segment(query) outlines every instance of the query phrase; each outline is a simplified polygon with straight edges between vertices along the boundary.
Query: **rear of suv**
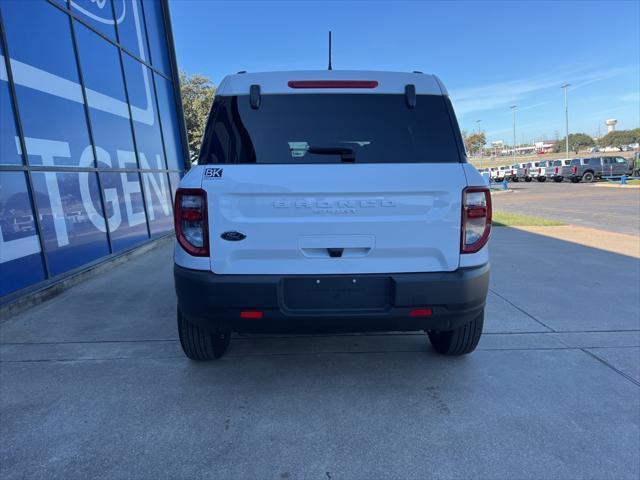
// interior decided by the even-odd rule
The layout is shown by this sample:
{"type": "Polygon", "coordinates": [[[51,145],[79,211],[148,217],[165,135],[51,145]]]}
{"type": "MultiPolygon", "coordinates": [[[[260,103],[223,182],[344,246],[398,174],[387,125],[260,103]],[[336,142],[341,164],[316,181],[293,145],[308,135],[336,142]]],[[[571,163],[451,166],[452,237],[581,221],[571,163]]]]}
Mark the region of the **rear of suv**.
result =
{"type": "Polygon", "coordinates": [[[459,355],[474,351],[482,333],[489,278],[488,240],[491,228],[491,201],[489,191],[479,173],[466,160],[461,136],[448,94],[437,76],[412,73],[340,71],[309,71],[228,75],[219,86],[206,127],[198,163],[183,177],[175,199],[176,236],[174,276],[178,302],[178,327],[182,349],[191,360],[206,360],[220,357],[227,350],[232,332],[366,331],[425,331],[437,353],[459,355]]]}

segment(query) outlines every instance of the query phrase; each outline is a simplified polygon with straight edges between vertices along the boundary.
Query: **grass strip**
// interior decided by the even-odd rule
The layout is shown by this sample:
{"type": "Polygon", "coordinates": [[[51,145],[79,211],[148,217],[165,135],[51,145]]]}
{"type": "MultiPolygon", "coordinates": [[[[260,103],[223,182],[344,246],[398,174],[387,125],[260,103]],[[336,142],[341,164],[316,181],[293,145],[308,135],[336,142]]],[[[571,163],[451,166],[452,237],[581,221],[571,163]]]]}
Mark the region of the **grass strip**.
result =
{"type": "Polygon", "coordinates": [[[560,221],[544,218],[533,216],[519,214],[510,212],[498,211],[494,211],[492,214],[492,225],[500,227],[503,226],[559,226],[566,225],[566,223],[560,221]]]}

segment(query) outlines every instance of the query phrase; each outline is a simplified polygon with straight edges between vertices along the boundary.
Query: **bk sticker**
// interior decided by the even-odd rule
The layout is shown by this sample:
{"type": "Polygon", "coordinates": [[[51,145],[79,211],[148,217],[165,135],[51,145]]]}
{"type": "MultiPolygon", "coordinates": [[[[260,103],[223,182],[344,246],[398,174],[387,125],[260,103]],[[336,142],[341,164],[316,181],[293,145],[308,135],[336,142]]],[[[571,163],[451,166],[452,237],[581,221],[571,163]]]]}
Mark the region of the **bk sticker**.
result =
{"type": "Polygon", "coordinates": [[[223,169],[221,168],[205,168],[204,173],[204,177],[207,178],[222,178],[223,174],[223,169]]]}

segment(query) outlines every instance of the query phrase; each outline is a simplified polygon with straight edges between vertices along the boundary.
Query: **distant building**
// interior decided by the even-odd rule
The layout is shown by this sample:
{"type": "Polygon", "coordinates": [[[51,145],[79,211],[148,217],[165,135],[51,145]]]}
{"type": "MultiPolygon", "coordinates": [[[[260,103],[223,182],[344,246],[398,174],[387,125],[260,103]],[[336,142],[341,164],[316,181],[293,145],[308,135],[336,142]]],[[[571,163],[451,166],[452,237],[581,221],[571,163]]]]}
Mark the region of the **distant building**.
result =
{"type": "Polygon", "coordinates": [[[615,131],[617,123],[618,123],[617,119],[607,119],[605,123],[606,124],[608,133],[615,131]]]}

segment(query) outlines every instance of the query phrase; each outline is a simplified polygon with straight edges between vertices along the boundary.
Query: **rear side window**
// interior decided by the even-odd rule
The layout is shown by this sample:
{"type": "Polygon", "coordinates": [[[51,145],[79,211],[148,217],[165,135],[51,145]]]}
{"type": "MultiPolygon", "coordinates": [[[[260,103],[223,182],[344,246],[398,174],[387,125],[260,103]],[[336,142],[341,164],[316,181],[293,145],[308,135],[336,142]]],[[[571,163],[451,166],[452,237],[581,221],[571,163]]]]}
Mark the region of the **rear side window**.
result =
{"type": "Polygon", "coordinates": [[[447,97],[434,95],[418,95],[415,107],[411,109],[407,107],[405,96],[397,94],[262,94],[260,108],[251,109],[248,95],[216,97],[205,132],[198,164],[250,163],[267,164],[309,164],[351,162],[360,163],[447,163],[464,161],[461,152],[462,143],[451,104],[447,97]]]}

